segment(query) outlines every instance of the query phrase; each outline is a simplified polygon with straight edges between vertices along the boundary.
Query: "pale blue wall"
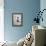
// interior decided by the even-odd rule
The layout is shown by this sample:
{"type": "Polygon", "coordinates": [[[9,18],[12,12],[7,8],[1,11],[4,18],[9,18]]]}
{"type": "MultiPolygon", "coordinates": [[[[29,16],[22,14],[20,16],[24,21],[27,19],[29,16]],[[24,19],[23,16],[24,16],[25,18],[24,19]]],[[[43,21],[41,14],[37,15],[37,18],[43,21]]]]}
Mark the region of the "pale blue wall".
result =
{"type": "Polygon", "coordinates": [[[5,14],[4,19],[4,23],[5,21],[4,26],[4,30],[5,34],[4,32],[5,38],[5,40],[12,41],[17,41],[21,38],[25,36],[25,34],[26,34],[31,30],[32,24],[32,19],[36,16],[35,12],[39,10],[37,9],[40,9],[40,0],[4,0],[5,3],[3,4],[5,5],[4,10],[4,16],[5,14]],[[21,27],[13,27],[12,24],[12,13],[14,12],[19,12],[23,13],[23,26],[21,27]]]}
{"type": "MultiPolygon", "coordinates": [[[[46,10],[43,12],[42,18],[43,16],[43,21],[44,22],[40,21],[40,25],[45,26],[46,28],[46,10]]],[[[46,9],[46,4],[46,0],[41,0],[40,3],[40,10],[43,11],[41,10],[46,9]]]]}

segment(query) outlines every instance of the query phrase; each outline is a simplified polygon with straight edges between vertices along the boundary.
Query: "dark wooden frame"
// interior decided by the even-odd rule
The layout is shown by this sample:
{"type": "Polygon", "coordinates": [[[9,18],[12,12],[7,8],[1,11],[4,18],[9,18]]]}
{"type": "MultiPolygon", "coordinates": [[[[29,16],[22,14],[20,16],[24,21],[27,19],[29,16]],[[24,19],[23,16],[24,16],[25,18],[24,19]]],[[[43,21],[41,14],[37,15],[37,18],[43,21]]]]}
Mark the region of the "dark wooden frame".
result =
{"type": "Polygon", "coordinates": [[[16,27],[23,26],[23,13],[12,13],[12,26],[16,27]],[[21,15],[21,25],[14,25],[14,20],[13,22],[14,15],[21,15]]]}

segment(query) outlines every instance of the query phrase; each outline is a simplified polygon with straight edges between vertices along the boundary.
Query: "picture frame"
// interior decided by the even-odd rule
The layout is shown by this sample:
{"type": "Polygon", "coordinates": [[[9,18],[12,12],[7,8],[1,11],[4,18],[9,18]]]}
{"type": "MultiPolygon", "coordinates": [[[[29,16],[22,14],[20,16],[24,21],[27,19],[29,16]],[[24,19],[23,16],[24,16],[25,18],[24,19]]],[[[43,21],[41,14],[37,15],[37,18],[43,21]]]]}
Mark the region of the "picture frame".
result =
{"type": "Polygon", "coordinates": [[[12,13],[12,26],[22,26],[23,24],[23,13],[12,13]]]}

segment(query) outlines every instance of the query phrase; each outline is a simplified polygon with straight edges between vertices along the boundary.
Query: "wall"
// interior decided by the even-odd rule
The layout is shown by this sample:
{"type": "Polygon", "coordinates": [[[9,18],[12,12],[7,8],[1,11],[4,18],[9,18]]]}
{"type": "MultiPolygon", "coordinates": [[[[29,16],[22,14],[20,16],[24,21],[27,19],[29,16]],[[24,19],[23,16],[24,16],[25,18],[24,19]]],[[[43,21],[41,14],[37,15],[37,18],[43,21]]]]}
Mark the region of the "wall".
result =
{"type": "Polygon", "coordinates": [[[4,0],[4,6],[5,4],[4,9],[4,32],[5,40],[10,41],[17,41],[21,38],[25,36],[29,31],[31,31],[33,20],[34,16],[35,18],[36,16],[35,12],[38,12],[40,8],[40,0],[4,0]],[[16,12],[23,13],[23,26],[21,27],[13,27],[12,24],[12,13],[13,13],[16,12]]]}
{"type": "MultiPolygon", "coordinates": [[[[40,3],[40,7],[41,11],[44,9],[46,9],[46,4],[46,0],[41,0],[40,3]]],[[[46,17],[46,10],[43,12],[43,16],[42,16],[44,20],[43,19],[43,23],[41,20],[40,25],[46,26],[46,19],[45,21],[46,17]]]]}
{"type": "Polygon", "coordinates": [[[0,42],[4,41],[4,0],[0,0],[0,42]]]}

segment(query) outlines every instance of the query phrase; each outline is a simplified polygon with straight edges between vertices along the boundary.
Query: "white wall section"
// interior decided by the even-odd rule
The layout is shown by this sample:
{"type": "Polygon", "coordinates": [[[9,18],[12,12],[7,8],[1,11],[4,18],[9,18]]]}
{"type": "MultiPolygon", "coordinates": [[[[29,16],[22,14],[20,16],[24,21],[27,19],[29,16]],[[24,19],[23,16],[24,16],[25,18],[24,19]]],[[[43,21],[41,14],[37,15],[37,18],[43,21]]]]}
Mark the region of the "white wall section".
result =
{"type": "Polygon", "coordinates": [[[4,0],[0,0],[0,42],[3,42],[4,40],[4,0]]]}

